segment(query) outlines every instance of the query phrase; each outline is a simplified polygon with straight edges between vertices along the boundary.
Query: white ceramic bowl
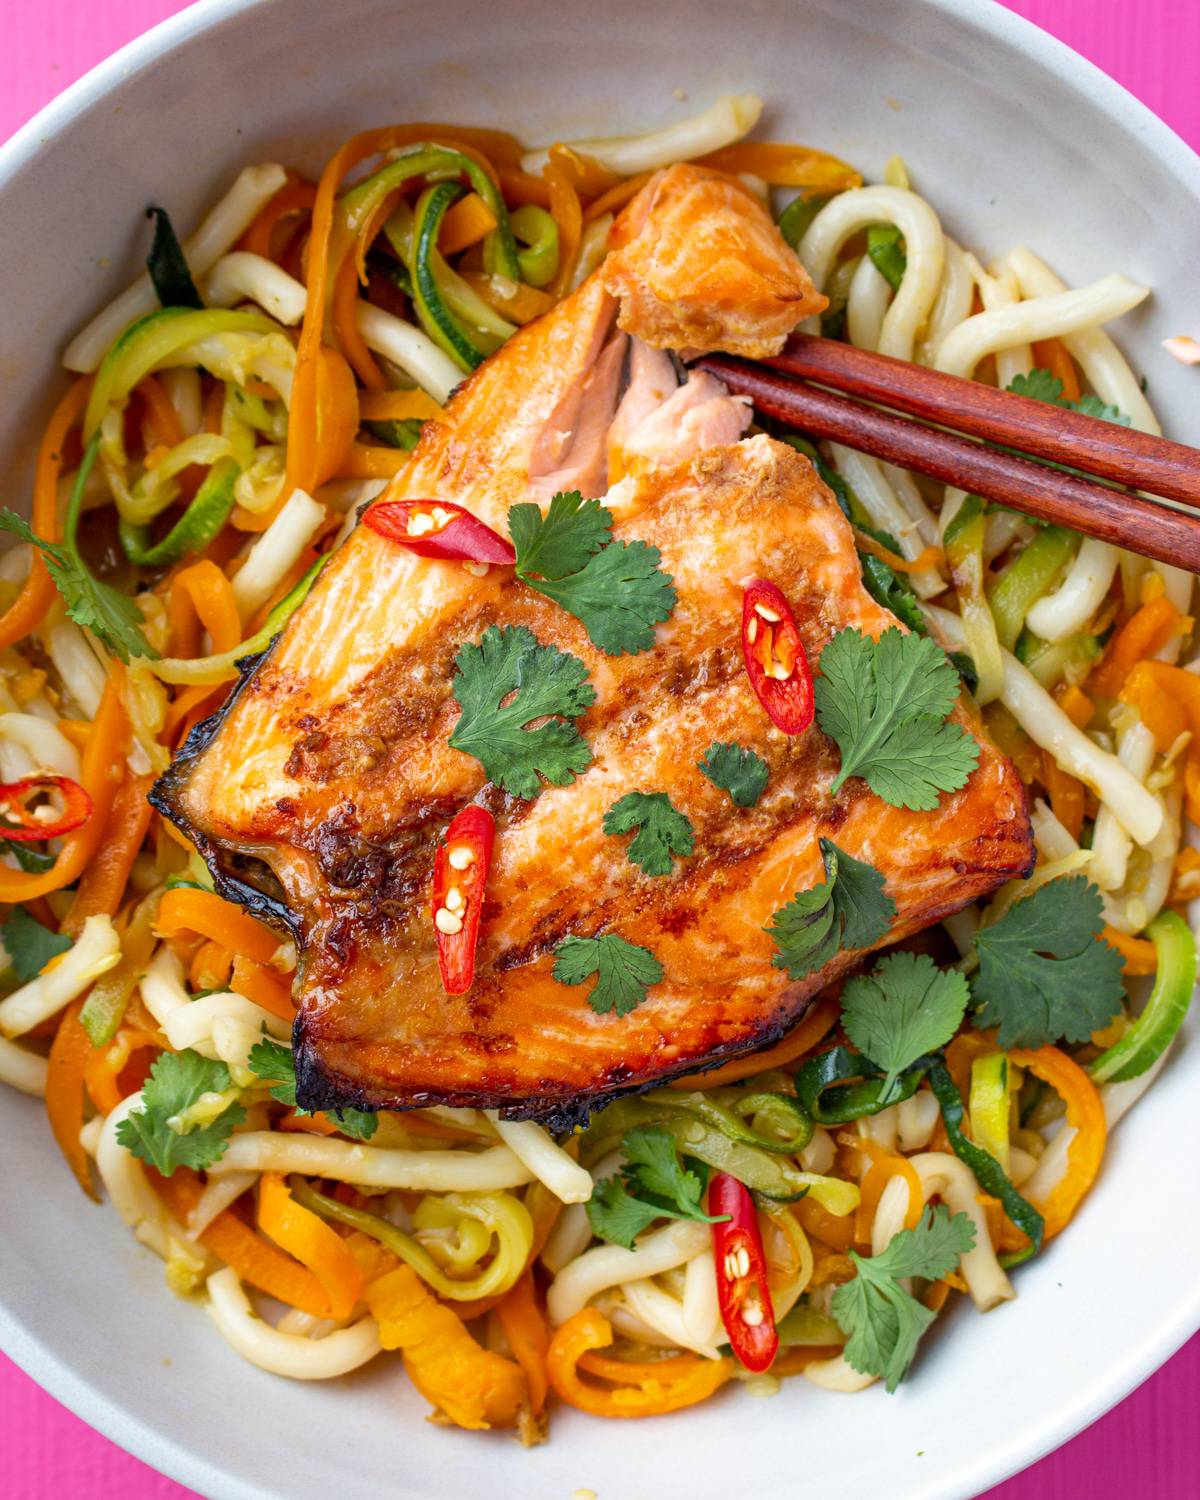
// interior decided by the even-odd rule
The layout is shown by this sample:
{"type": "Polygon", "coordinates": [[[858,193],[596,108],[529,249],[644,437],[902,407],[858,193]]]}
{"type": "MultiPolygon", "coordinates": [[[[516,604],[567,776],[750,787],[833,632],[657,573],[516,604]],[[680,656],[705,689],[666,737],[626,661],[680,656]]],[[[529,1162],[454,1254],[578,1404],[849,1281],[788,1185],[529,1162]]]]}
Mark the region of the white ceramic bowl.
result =
{"type": "MultiPolygon", "coordinates": [[[[756,90],[769,101],[764,133],[822,144],[874,174],[898,151],[955,236],[991,255],[1026,240],[1076,283],[1117,268],[1157,289],[1152,303],[1119,330],[1174,435],[1195,440],[1195,376],[1163,356],[1157,341],[1190,326],[1195,310],[1192,248],[1200,241],[1200,163],[1165,127],[1096,70],[988,0],[617,0],[332,0],[208,0],[155,30],[77,84],[0,151],[0,280],[5,302],[0,384],[0,446],[10,502],[25,494],[40,422],[58,382],[57,355],[67,336],[128,279],[147,236],[140,209],[159,201],[185,226],[246,160],[276,158],[314,171],[335,142],[362,126],[409,118],[506,124],[533,141],[663,123],[727,90],[756,90]]],[[[960,1307],[924,1349],[913,1377],[896,1395],[833,1396],[794,1380],[772,1401],[734,1390],[700,1410],[621,1427],[560,1411],[549,1446],[525,1453],[509,1437],[458,1433],[424,1423],[425,1405],[393,1361],[341,1382],[307,1386],[282,1381],[241,1363],[200,1312],[165,1291],[160,1263],[136,1245],[114,1213],[85,1202],[60,1163],[36,1102],[0,1095],[5,1193],[0,1232],[0,1335],[7,1351],[58,1398],[123,1446],[214,1500],[511,1497],[562,1500],[585,1485],[607,1500],[825,1494],[935,1500],[971,1496],[1062,1442],[1126,1394],[1200,1325],[1194,1247],[1200,1234],[1200,1178],[1177,1167],[1200,1075],[1200,1045],[1189,1043],[1120,1130],[1102,1180],[1070,1234],[1017,1276],[1019,1301],[982,1320],[960,1307]]]]}

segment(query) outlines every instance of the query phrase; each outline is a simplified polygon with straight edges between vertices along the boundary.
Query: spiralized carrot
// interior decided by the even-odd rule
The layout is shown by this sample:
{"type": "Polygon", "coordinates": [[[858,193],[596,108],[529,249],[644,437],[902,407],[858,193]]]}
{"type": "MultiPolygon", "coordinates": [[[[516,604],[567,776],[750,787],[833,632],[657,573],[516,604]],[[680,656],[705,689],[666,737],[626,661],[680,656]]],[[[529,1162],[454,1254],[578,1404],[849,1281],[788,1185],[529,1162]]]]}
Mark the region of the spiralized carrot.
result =
{"type": "Polygon", "coordinates": [[[115,915],[123,900],[133,863],[146,837],[152,810],[146,799],[153,781],[151,775],[125,781],[114,798],[100,846],[83,873],[70,910],[62,924],[62,931],[76,937],[89,916],[97,914],[115,915]]]}
{"type": "MultiPolygon", "coordinates": [[[[86,376],[74,381],[54,409],[40,444],[34,478],[31,523],[34,532],[43,539],[53,541],[59,538],[57,506],[58,481],[63,467],[62,453],[66,437],[85,406],[91,389],[92,377],[86,376]]],[[[43,621],[57,595],[55,587],[35,547],[29,572],[16,599],[0,619],[0,649],[11,646],[36,629],[43,621]]]]}
{"type": "Polygon", "coordinates": [[[387,382],[362,338],[357,326],[356,317],[359,298],[359,281],[358,268],[354,257],[347,257],[336,273],[330,311],[333,332],[342,353],[363,385],[370,390],[383,390],[387,388],[387,382]]]}
{"type": "Polygon", "coordinates": [[[99,1113],[106,1115],[118,1106],[125,1096],[119,1085],[120,1076],[134,1054],[145,1051],[161,1051],[162,1043],[157,1037],[136,1028],[122,1027],[112,1042],[103,1047],[91,1049],[85,1060],[83,1077],[88,1094],[99,1113]]]}
{"type": "MultiPolygon", "coordinates": [[[[329,1297],[314,1274],[254,1232],[235,1212],[227,1209],[218,1214],[198,1237],[201,1244],[237,1272],[239,1278],[279,1301],[319,1318],[328,1316],[329,1297]]],[[[147,1177],[176,1219],[185,1226],[201,1195],[199,1179],[189,1169],[179,1168],[169,1177],[163,1177],[152,1168],[147,1168],[147,1177]]]]}
{"type": "Polygon", "coordinates": [[[904,558],[865,533],[857,533],[856,538],[856,545],[860,551],[865,551],[885,562],[895,571],[906,573],[918,572],[945,566],[945,558],[942,549],[934,545],[926,546],[917,557],[911,561],[904,558]]]}
{"type": "Polygon", "coordinates": [[[0,902],[21,904],[67,886],[80,877],[99,847],[116,794],[124,777],[124,765],[129,743],[129,726],[121,696],[122,666],[113,661],[82,760],[81,782],[92,798],[93,814],[82,826],[66,836],[52,868],[41,875],[0,867],[0,902]]]}
{"type": "Polygon", "coordinates": [[[363,420],[443,420],[446,410],[424,391],[415,388],[411,390],[392,390],[377,392],[364,392],[360,397],[360,414],[363,420]]]}
{"type": "Polygon", "coordinates": [[[1100,663],[1089,678],[1089,690],[1096,695],[1112,697],[1117,696],[1135,665],[1144,658],[1153,657],[1169,640],[1191,628],[1191,618],[1181,614],[1163,593],[1150,599],[1137,610],[1111,640],[1100,663]]]}
{"type": "Polygon", "coordinates": [[[543,1411],[548,1390],[546,1358],[550,1342],[550,1331],[545,1317],[536,1299],[531,1268],[527,1267],[509,1291],[497,1305],[496,1313],[513,1355],[526,1377],[532,1410],[536,1413],[543,1411]]]}
{"type": "Polygon", "coordinates": [[[464,270],[459,273],[464,281],[490,306],[504,317],[517,324],[522,325],[548,312],[554,305],[554,299],[549,293],[521,282],[513,282],[505,277],[464,270]]]}
{"type": "Polygon", "coordinates": [[[501,167],[498,173],[499,185],[508,207],[516,207],[531,203],[544,208],[550,208],[550,191],[545,178],[528,173],[519,168],[501,167]]]}
{"type": "Polygon", "coordinates": [[[861,174],[838,158],[806,146],[793,144],[742,141],[698,158],[695,164],[732,175],[750,174],[775,187],[805,188],[821,192],[838,192],[863,185],[861,174]]]}
{"type": "Polygon", "coordinates": [[[223,944],[211,941],[204,941],[193,956],[188,973],[189,984],[196,990],[212,990],[224,988],[230,980],[234,956],[223,944]]]}
{"type": "Polygon", "coordinates": [[[1102,934],[1104,940],[1121,954],[1124,962],[1123,973],[1127,976],[1146,976],[1157,971],[1157,953],[1153,942],[1123,933],[1106,924],[1102,934]]]}
{"type": "Polygon", "coordinates": [[[1051,809],[1073,838],[1079,839],[1086,811],[1086,789],[1079,780],[1061,769],[1053,756],[1048,751],[1042,750],[1040,776],[1049,797],[1051,809]]]}
{"type": "Polygon", "coordinates": [[[207,631],[211,639],[213,653],[220,654],[231,650],[242,640],[242,624],[230,580],[214,562],[204,559],[179,570],[173,577],[168,596],[168,620],[171,632],[172,654],[193,658],[200,653],[200,627],[207,631]]]}
{"type": "Polygon", "coordinates": [[[271,930],[236,906],[211,892],[190,887],[175,887],[164,892],[155,926],[160,935],[168,938],[187,932],[195,933],[222,944],[233,953],[261,964],[268,963],[280,946],[280,940],[271,930]]]}
{"type": "Polygon", "coordinates": [[[732,1375],[731,1362],[684,1355],[672,1360],[673,1372],[668,1376],[637,1372],[627,1385],[601,1386],[581,1378],[579,1367],[582,1356],[611,1345],[613,1338],[611,1324],[596,1308],[586,1307],[557,1328],[548,1352],[547,1365],[550,1382],[560,1399],[594,1415],[621,1418],[632,1418],[663,1414],[697,1404],[714,1394],[732,1375]]]}
{"type": "Polygon", "coordinates": [[[1143,660],[1133,666],[1120,690],[1120,701],[1135,708],[1144,725],[1154,736],[1157,750],[1164,754],[1180,735],[1190,727],[1185,703],[1171,690],[1170,668],[1161,671],[1167,664],[1143,660]]]}
{"type": "Polygon", "coordinates": [[[583,221],[585,225],[609,213],[615,213],[625,206],[649,180],[654,173],[647,171],[626,179],[594,199],[583,211],[583,221]]]}
{"type": "Polygon", "coordinates": [[[861,1189],[861,1199],[855,1222],[855,1237],[860,1244],[870,1246],[874,1221],[879,1202],[887,1183],[895,1177],[902,1177],[908,1188],[908,1202],[904,1219],[904,1227],[911,1229],[919,1222],[924,1204],[921,1181],[916,1171],[905,1157],[897,1155],[884,1155],[874,1162],[863,1181],[861,1189]]]}
{"type": "Polygon", "coordinates": [[[1056,700],[1062,710],[1076,727],[1082,729],[1086,727],[1094,716],[1095,710],[1094,702],[1077,686],[1069,684],[1065,689],[1055,694],[1056,700]]]}
{"type": "Polygon", "coordinates": [[[453,255],[480,241],[497,226],[497,221],[491,210],[478,194],[471,192],[451,206],[445,213],[439,230],[438,247],[443,256],[453,255]]]}
{"type": "Polygon", "coordinates": [[[290,1023],[295,1018],[295,1007],[292,1001],[290,986],[279,976],[278,972],[237,954],[233,959],[232,978],[232,987],[234,991],[290,1023]]]}
{"type": "Polygon", "coordinates": [[[564,148],[557,146],[551,148],[543,173],[549,189],[549,208],[558,228],[559,246],[559,265],[548,291],[555,299],[563,297],[570,287],[578,256],[582,235],[582,210],[578,193],[572,184],[567,167],[564,163],[564,148]]]}
{"type": "Polygon", "coordinates": [[[354,443],[339,469],[337,477],[358,479],[389,478],[402,471],[410,455],[404,450],[385,446],[354,443]]]}
{"type": "Polygon", "coordinates": [[[1034,343],[1031,348],[1035,367],[1047,370],[1062,382],[1062,395],[1066,400],[1075,401],[1080,399],[1082,392],[1075,363],[1062,341],[1056,337],[1034,343]]]}
{"type": "Polygon", "coordinates": [[[275,259],[272,250],[273,235],[277,226],[287,218],[311,211],[316,195],[316,187],[289,171],[288,180],[260,211],[245,233],[240,244],[241,249],[268,259],[275,259]]]}
{"type": "Polygon", "coordinates": [[[84,1121],[85,1071],[93,1048],[79,1018],[83,1002],[77,999],[67,1009],[59,1025],[50,1049],[45,1100],[47,1115],[54,1138],[80,1186],[87,1195],[99,1201],[91,1179],[90,1160],[79,1139],[84,1121]]]}
{"type": "Polygon", "coordinates": [[[264,1173],[259,1181],[258,1226],[275,1244],[293,1256],[315,1276],[328,1297],[328,1316],[335,1319],[347,1319],[363,1292],[363,1277],[356,1259],[336,1230],[323,1219],[293,1199],[282,1176],[276,1173],[264,1173]]]}
{"type": "Polygon", "coordinates": [[[673,1080],[669,1086],[679,1089],[694,1091],[698,1084],[705,1089],[721,1087],[772,1069],[790,1066],[814,1048],[834,1026],[840,1013],[839,1001],[833,996],[824,996],[812,1005],[798,1025],[773,1047],[733,1061],[702,1075],[673,1080]]]}
{"type": "Polygon", "coordinates": [[[1084,1069],[1058,1048],[1046,1046],[1035,1050],[1017,1049],[1009,1052],[1010,1062],[1025,1069],[1055,1090],[1066,1103],[1066,1124],[1076,1130],[1067,1152],[1067,1167],[1062,1178],[1043,1202],[1035,1204],[1045,1219],[1045,1240],[1051,1239],[1066,1227],[1095,1181],[1105,1152],[1107,1129],[1104,1107],[1096,1087],[1084,1069]]]}

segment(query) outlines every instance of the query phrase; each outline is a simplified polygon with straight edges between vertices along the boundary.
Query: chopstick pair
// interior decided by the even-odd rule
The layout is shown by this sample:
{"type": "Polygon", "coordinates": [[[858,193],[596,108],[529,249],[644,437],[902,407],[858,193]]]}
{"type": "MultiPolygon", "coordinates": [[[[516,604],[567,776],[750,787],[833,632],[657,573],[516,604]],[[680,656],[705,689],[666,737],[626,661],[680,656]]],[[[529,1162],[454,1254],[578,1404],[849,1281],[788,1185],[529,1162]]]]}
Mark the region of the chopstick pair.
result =
{"type": "Polygon", "coordinates": [[[795,334],[778,357],[758,364],[722,355],[707,356],[696,363],[720,378],[732,393],[749,396],[757,410],[817,438],[831,440],[1029,514],[1200,574],[1200,516],[1031,461],[1039,458],[1192,506],[1200,505],[1200,451],[1163,438],[828,339],[795,334]],[[987,444],[1001,444],[1020,453],[1003,452],[987,444]]]}

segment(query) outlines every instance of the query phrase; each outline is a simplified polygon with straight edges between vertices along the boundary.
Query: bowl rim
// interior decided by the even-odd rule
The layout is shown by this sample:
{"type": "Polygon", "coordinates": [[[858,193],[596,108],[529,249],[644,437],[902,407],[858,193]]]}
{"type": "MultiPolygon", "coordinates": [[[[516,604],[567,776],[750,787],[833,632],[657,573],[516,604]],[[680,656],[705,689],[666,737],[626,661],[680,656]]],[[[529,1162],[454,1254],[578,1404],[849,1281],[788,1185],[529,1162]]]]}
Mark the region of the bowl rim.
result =
{"type": "MultiPolygon", "coordinates": [[[[32,1333],[0,1297],[0,1348],[19,1368],[72,1413],[127,1452],[159,1472],[213,1500],[280,1500],[278,1491],[237,1476],[193,1447],[187,1447],[129,1412],[103,1390],[75,1372],[68,1357],[32,1333]]],[[[1051,73],[1065,88],[1089,98],[1200,196],[1200,158],[1175,130],[1102,69],[1033,22],[1006,8],[1002,0],[915,0],[929,10],[966,23],[991,42],[1024,54],[1051,73]]],[[[984,1455],[969,1471],[962,1469],[930,1487],[928,1500],[965,1500],[1020,1472],[1064,1444],[1116,1406],[1175,1354],[1200,1327],[1200,1288],[1171,1318],[1130,1348],[1082,1400],[1064,1403],[1056,1420],[1030,1439],[984,1455]]],[[[276,0],[198,0],[139,35],[70,84],[0,146],[0,191],[36,158],[47,143],[119,85],[201,33],[240,14],[272,4],[276,0]]]]}

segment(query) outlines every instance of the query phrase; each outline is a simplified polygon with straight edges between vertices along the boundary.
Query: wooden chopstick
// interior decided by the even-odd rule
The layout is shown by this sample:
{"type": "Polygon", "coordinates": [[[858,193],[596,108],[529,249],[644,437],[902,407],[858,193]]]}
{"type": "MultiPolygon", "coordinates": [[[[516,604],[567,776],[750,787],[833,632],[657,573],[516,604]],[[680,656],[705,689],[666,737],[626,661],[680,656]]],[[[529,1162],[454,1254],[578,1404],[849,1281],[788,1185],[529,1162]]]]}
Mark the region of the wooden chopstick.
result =
{"type": "Polygon", "coordinates": [[[998,443],[1163,497],[1200,505],[1200,451],[1169,440],[825,338],[793,334],[779,357],[763,363],[835,390],[998,443]]]}
{"type": "MultiPolygon", "coordinates": [[[[732,393],[749,396],[757,410],[820,439],[829,439],[1032,515],[1200,574],[1200,517],[1178,511],[1125,491],[1117,491],[882,410],[821,390],[773,369],[721,355],[699,359],[695,365],[719,377],[732,393]]],[[[1065,459],[1078,465],[1078,452],[1068,449],[1065,459]]],[[[890,359],[907,375],[916,368],[890,359]]],[[[1070,415],[1051,407],[1054,417],[1070,415]]],[[[1113,425],[1083,418],[1094,426],[1113,425]]]]}

